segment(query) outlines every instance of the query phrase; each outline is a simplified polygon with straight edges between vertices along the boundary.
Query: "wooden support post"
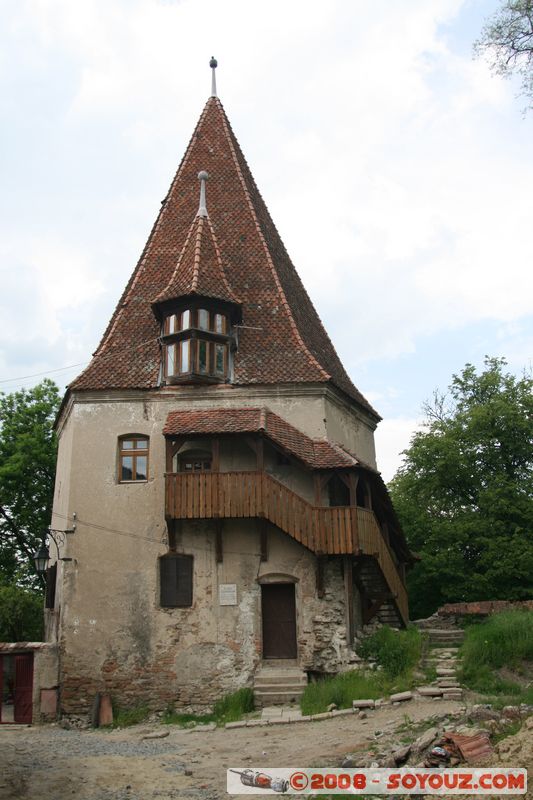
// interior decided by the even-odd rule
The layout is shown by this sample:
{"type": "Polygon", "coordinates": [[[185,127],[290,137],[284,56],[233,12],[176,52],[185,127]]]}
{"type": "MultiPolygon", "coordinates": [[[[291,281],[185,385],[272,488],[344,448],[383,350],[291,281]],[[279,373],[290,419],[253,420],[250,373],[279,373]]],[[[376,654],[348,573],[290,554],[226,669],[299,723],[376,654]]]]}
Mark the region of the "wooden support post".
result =
{"type": "Polygon", "coordinates": [[[349,474],[350,504],[352,506],[357,506],[357,486],[359,478],[355,473],[351,472],[349,474]]]}
{"type": "Polygon", "coordinates": [[[354,633],[353,595],[353,562],[351,557],[344,557],[344,582],[345,594],[346,616],[347,640],[350,647],[353,643],[354,633]]]}
{"type": "Polygon", "coordinates": [[[268,561],[268,539],[267,524],[266,519],[262,518],[259,520],[260,532],[260,559],[262,563],[268,561]]]}
{"type": "Polygon", "coordinates": [[[223,549],[222,520],[216,518],[215,525],[215,537],[216,559],[217,563],[223,563],[223,549]]]}
{"type": "Polygon", "coordinates": [[[256,452],[257,458],[257,470],[261,472],[264,470],[264,440],[261,436],[257,442],[257,448],[256,452]]]}
{"type": "Polygon", "coordinates": [[[185,441],[185,437],[181,436],[176,438],[166,440],[166,473],[173,473],[173,459],[185,441]]]}
{"type": "Polygon", "coordinates": [[[322,505],[321,489],[321,485],[320,474],[315,472],[313,476],[314,484],[314,504],[318,507],[322,505]]]}
{"type": "Polygon", "coordinates": [[[219,472],[220,468],[220,438],[215,438],[212,442],[212,468],[211,466],[213,472],[219,472]]]}

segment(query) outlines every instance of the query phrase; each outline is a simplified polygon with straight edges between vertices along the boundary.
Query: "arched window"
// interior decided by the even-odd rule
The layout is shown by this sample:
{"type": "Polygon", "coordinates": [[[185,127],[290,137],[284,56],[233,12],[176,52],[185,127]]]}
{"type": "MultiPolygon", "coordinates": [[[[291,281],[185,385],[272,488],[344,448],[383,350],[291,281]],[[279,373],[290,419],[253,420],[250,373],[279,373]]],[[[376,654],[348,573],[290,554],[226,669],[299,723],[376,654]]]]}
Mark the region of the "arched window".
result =
{"type": "Polygon", "coordinates": [[[195,472],[210,471],[212,467],[212,456],[211,452],[204,450],[190,450],[179,454],[178,453],[177,460],[178,471],[183,472],[195,472]]]}
{"type": "Polygon", "coordinates": [[[144,481],[148,480],[149,437],[136,434],[120,436],[118,443],[119,448],[118,469],[118,479],[119,483],[127,483],[144,481]]]}

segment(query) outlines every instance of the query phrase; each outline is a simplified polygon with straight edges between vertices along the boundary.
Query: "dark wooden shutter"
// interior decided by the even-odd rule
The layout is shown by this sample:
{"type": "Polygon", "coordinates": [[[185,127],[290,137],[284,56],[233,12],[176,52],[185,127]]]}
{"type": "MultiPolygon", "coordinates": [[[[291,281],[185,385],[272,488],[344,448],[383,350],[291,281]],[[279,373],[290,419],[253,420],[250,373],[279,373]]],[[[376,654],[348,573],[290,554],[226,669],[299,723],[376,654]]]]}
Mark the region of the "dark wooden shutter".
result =
{"type": "Polygon", "coordinates": [[[161,557],[159,561],[160,567],[160,604],[164,607],[188,607],[192,605],[193,556],[175,555],[170,555],[161,557]]]}
{"type": "Polygon", "coordinates": [[[57,576],[57,562],[46,570],[46,587],[45,602],[46,608],[51,609],[55,607],[56,584],[57,576]]]}
{"type": "Polygon", "coordinates": [[[176,605],[182,607],[187,607],[192,605],[192,596],[193,560],[192,556],[176,556],[177,592],[177,601],[176,605]]]}

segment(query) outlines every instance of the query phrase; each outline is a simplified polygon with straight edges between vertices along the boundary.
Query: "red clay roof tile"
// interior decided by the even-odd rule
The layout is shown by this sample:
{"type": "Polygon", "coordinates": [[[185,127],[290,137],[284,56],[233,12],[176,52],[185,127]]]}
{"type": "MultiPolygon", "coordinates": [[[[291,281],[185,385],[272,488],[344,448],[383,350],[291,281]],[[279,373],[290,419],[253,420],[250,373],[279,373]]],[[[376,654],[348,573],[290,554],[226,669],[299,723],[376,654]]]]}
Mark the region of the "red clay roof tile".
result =
{"type": "Polygon", "coordinates": [[[166,436],[207,434],[256,433],[263,431],[268,438],[285,450],[294,455],[311,469],[319,469],[352,468],[360,464],[356,457],[327,440],[312,439],[267,408],[244,408],[240,409],[206,409],[169,412],[163,431],[166,436]]]}
{"type": "Polygon", "coordinates": [[[167,291],[184,291],[196,284],[196,291],[241,298],[243,325],[239,333],[239,346],[235,354],[233,383],[237,385],[331,382],[375,417],[379,416],[351,382],[292,264],[251,174],[219,99],[213,96],[207,102],[139,261],[90,364],[70,385],[71,389],[150,388],[159,386],[161,355],[159,342],[160,328],[152,309],[154,299],[167,291]],[[199,169],[209,171],[209,215],[207,227],[195,221],[196,240],[190,227],[197,210],[199,169]],[[201,270],[203,247],[208,249],[209,269],[201,270]],[[198,234],[201,238],[199,270],[195,273],[198,234]],[[194,252],[185,252],[192,239],[195,243],[194,252]],[[175,268],[181,253],[183,272],[175,268]]]}

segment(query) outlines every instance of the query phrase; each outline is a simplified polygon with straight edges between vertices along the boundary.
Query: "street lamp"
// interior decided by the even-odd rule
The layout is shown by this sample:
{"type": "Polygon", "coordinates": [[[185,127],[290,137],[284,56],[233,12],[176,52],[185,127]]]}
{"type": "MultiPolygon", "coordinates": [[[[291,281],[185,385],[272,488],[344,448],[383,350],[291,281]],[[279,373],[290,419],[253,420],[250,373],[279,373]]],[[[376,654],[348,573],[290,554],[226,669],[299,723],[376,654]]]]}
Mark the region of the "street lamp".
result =
{"type": "Polygon", "coordinates": [[[44,538],[38,550],[35,554],[33,558],[37,574],[41,575],[45,573],[48,565],[49,557],[49,550],[46,543],[44,538]]]}
{"type": "MultiPolygon", "coordinates": [[[[39,548],[33,557],[34,562],[37,574],[42,575],[46,573],[50,556],[49,551],[48,542],[51,538],[55,545],[57,553],[57,561],[72,561],[72,558],[60,557],[60,546],[63,546],[65,542],[65,534],[70,534],[75,532],[76,528],[75,522],[71,528],[63,530],[58,530],[49,528],[42,533],[42,540],[39,548]]],[[[77,515],[74,514],[74,521],[77,515]]]]}

